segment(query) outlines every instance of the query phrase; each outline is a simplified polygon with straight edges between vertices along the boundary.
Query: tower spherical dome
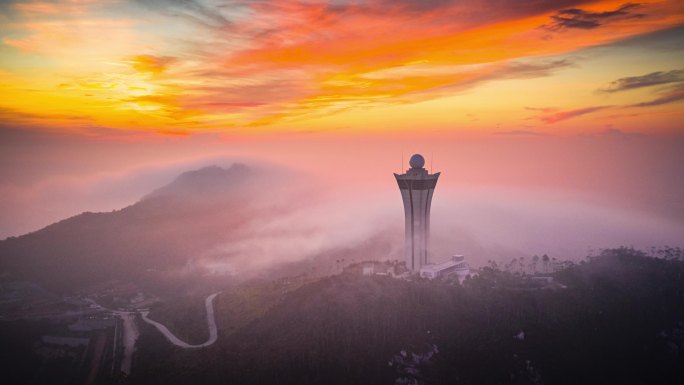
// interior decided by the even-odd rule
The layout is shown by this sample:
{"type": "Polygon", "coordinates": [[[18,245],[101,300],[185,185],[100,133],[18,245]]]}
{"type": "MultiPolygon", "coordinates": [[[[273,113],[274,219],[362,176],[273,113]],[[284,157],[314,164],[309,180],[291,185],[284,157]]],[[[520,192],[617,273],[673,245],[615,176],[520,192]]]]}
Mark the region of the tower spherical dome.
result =
{"type": "Polygon", "coordinates": [[[423,168],[425,164],[425,160],[423,156],[419,154],[415,154],[411,156],[409,163],[412,168],[423,168]]]}

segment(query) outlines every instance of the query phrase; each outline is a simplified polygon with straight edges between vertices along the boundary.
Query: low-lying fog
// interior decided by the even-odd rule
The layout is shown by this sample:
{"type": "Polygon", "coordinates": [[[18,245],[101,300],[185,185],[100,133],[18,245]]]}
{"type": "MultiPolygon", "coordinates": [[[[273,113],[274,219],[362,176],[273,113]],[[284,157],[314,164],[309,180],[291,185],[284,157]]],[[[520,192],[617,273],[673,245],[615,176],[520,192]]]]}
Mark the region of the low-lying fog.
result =
{"type": "MultiPolygon", "coordinates": [[[[340,248],[366,247],[369,240],[385,239],[395,246],[383,255],[367,255],[368,259],[401,258],[404,216],[401,198],[392,173],[398,172],[403,149],[404,163],[413,152],[423,152],[433,170],[442,172],[432,204],[432,259],[441,260],[452,254],[465,254],[474,266],[490,260],[544,254],[561,259],[575,259],[587,256],[588,250],[623,245],[644,248],[663,245],[680,246],[684,238],[682,163],[684,159],[681,142],[605,135],[585,138],[495,138],[465,141],[451,140],[417,143],[378,140],[334,143],[312,140],[301,142],[259,142],[243,145],[211,146],[171,144],[167,155],[161,146],[143,156],[139,148],[120,143],[120,163],[107,162],[100,170],[70,171],[78,161],[98,162],[97,158],[78,158],[60,165],[59,172],[37,172],[41,165],[15,157],[16,167],[31,167],[32,178],[3,178],[0,184],[0,237],[19,235],[84,211],[109,211],[130,205],[155,189],[173,181],[180,173],[212,165],[228,168],[237,161],[257,170],[268,169],[269,177],[249,187],[255,189],[249,198],[260,204],[283,208],[246,222],[236,238],[192,255],[194,265],[216,272],[231,271],[236,263],[257,267],[271,261],[297,261],[340,248]],[[137,155],[125,161],[123,157],[127,150],[137,155]]],[[[58,155],[46,153],[45,162],[58,155]]]]}

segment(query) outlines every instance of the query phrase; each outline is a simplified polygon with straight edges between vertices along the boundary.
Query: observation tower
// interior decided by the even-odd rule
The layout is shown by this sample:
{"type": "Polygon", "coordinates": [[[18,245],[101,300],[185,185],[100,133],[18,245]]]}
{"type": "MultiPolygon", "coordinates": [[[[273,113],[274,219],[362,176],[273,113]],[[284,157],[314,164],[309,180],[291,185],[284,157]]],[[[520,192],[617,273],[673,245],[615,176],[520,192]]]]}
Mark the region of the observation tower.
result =
{"type": "Polygon", "coordinates": [[[399,186],[403,200],[405,215],[405,252],[406,266],[409,270],[418,272],[425,265],[429,264],[429,249],[430,215],[431,202],[435,187],[440,173],[431,174],[424,168],[425,160],[421,154],[413,154],[409,160],[410,168],[403,174],[394,174],[399,186]]]}

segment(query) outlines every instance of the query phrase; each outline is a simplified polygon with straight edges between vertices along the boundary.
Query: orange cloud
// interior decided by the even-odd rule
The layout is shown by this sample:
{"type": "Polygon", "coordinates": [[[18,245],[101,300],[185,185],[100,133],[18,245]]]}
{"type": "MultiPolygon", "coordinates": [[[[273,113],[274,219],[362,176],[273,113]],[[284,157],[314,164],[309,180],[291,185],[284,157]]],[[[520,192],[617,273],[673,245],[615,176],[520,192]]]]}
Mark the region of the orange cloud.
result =
{"type": "Polygon", "coordinates": [[[611,107],[612,106],[594,106],[584,108],[565,111],[556,112],[540,116],[539,119],[546,123],[551,124],[566,120],[598,111],[611,107]]]}
{"type": "MultiPolygon", "coordinates": [[[[342,10],[323,7],[301,7],[299,2],[286,2],[278,11],[285,9],[288,17],[271,28],[263,39],[256,39],[251,47],[228,55],[223,59],[227,70],[239,70],[247,76],[257,76],[262,73],[286,69],[306,69],[309,75],[300,78],[301,83],[314,92],[291,101],[285,111],[279,110],[266,119],[260,119],[258,124],[273,124],[281,120],[304,116],[327,114],[356,106],[367,107],[390,103],[403,103],[443,96],[446,90],[462,90],[489,80],[543,76],[551,71],[509,71],[520,58],[528,58],[531,62],[542,56],[561,55],[591,46],[606,44],[683,22],[682,12],[666,14],[671,5],[661,3],[640,5],[638,17],[629,17],[634,6],[622,6],[613,1],[596,2],[585,10],[565,11],[579,14],[582,19],[597,20],[595,28],[579,28],[571,33],[565,31],[551,32],[543,27],[557,15],[557,10],[540,15],[531,10],[529,15],[475,25],[448,23],[462,8],[449,4],[422,12],[395,7],[382,14],[367,12],[367,8],[351,5],[342,10]],[[600,22],[604,20],[611,20],[603,29],[600,22]]],[[[236,26],[241,32],[252,31],[257,27],[247,20],[246,25],[236,26]]],[[[261,2],[258,9],[266,13],[271,9],[261,2]]]]}
{"type": "Polygon", "coordinates": [[[10,5],[15,10],[26,16],[39,16],[62,15],[77,16],[86,15],[94,7],[105,5],[112,2],[107,0],[64,0],[55,2],[41,1],[36,1],[16,2],[10,5]]]}
{"type": "MultiPolygon", "coordinates": [[[[684,23],[684,13],[675,1],[643,1],[638,7],[619,1],[550,0],[503,0],[497,8],[481,0],[443,1],[376,0],[339,2],[294,0],[241,2],[235,7],[215,7],[209,2],[173,3],[171,13],[165,1],[152,1],[139,3],[107,2],[106,7],[97,2],[72,0],[56,3],[40,1],[14,4],[12,8],[22,16],[14,16],[3,41],[10,48],[15,70],[1,86],[4,94],[15,95],[0,106],[31,113],[58,116],[78,112],[100,125],[121,128],[211,130],[232,127],[270,126],[270,129],[359,109],[366,111],[389,106],[411,106],[423,102],[472,93],[495,81],[549,77],[575,66],[576,60],[564,56],[584,48],[610,44],[684,23]],[[43,67],[38,74],[23,69],[39,61],[43,67]],[[72,10],[63,14],[55,12],[57,6],[72,10]]],[[[545,115],[548,124],[591,112],[576,106],[610,104],[599,101],[565,104],[566,115],[545,115]]],[[[489,109],[488,100],[482,99],[479,109],[489,109]]],[[[558,88],[543,91],[558,96],[558,88]]]]}
{"type": "Polygon", "coordinates": [[[131,58],[130,60],[132,67],[139,71],[152,73],[157,74],[164,72],[176,59],[172,57],[165,56],[143,55],[138,55],[131,58]]]}

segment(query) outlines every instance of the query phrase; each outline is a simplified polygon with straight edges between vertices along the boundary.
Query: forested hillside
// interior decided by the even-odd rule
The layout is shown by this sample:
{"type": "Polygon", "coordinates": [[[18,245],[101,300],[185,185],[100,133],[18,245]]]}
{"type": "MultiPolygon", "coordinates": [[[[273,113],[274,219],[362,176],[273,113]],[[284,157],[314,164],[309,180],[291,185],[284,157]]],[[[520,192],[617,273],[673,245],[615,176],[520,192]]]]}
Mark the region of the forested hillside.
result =
{"type": "MultiPolygon", "coordinates": [[[[651,258],[633,249],[605,250],[601,255],[554,275],[556,285],[545,288],[533,287],[525,277],[487,267],[462,286],[449,282],[396,280],[388,277],[364,277],[352,269],[340,275],[323,279],[284,293],[275,303],[270,298],[267,311],[253,313],[251,322],[238,325],[223,324],[218,344],[205,350],[170,349],[163,338],[152,330],[144,330],[131,382],[138,384],[232,383],[239,384],[389,384],[394,383],[457,384],[607,384],[676,384],[684,380],[684,261],[651,258]]],[[[225,295],[231,310],[238,311],[249,303],[225,295]]]]}

